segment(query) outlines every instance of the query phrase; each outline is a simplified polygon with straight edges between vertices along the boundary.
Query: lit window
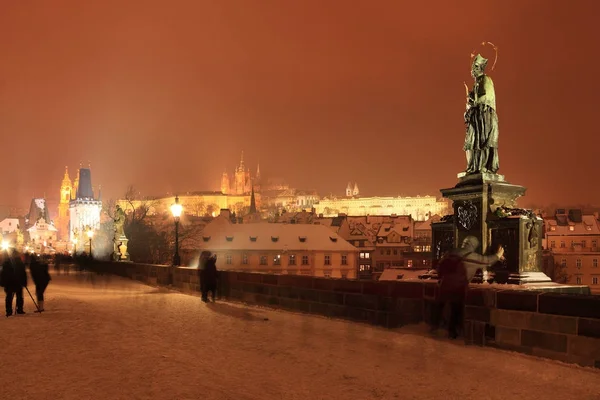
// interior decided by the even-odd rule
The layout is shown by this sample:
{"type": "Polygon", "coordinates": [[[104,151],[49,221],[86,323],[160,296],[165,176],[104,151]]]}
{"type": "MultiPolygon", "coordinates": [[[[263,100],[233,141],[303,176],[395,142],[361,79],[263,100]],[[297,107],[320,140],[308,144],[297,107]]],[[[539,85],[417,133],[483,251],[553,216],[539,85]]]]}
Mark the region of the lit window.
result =
{"type": "Polygon", "coordinates": [[[581,268],[582,263],[581,260],[582,259],[576,259],[576,266],[577,268],[581,268]]]}
{"type": "Polygon", "coordinates": [[[260,265],[267,265],[267,256],[262,255],[261,257],[260,255],[260,265]]]}
{"type": "Polygon", "coordinates": [[[294,254],[290,254],[292,255],[289,255],[288,264],[291,265],[296,265],[296,256],[294,254]]]}
{"type": "Polygon", "coordinates": [[[598,283],[598,277],[592,277],[592,283],[593,285],[597,285],[598,283]]]}
{"type": "Polygon", "coordinates": [[[248,263],[248,256],[247,254],[243,254],[242,257],[242,263],[243,265],[247,265],[248,263]]]}
{"type": "Polygon", "coordinates": [[[566,259],[562,258],[564,259],[561,259],[561,267],[567,267],[567,263],[566,259]]]}
{"type": "Polygon", "coordinates": [[[413,260],[409,259],[408,261],[407,259],[407,264],[408,268],[412,268],[413,264],[413,260]]]}
{"type": "Polygon", "coordinates": [[[273,265],[281,265],[281,257],[280,255],[276,255],[273,259],[273,265]]]}
{"type": "Polygon", "coordinates": [[[364,272],[370,271],[371,267],[370,265],[366,264],[361,264],[359,267],[359,271],[364,272]]]}
{"type": "Polygon", "coordinates": [[[368,252],[361,252],[360,254],[360,258],[363,259],[369,259],[370,257],[370,253],[368,252]]]}
{"type": "Polygon", "coordinates": [[[302,258],[302,265],[309,265],[309,257],[307,255],[303,255],[302,258]]]}
{"type": "Polygon", "coordinates": [[[231,265],[232,263],[232,255],[230,254],[226,254],[226,263],[227,265],[231,265]]]}
{"type": "Polygon", "coordinates": [[[592,266],[596,268],[598,267],[598,259],[593,259],[592,266]]]}
{"type": "Polygon", "coordinates": [[[347,265],[347,255],[342,255],[341,258],[341,265],[347,265]]]}
{"type": "Polygon", "coordinates": [[[330,255],[325,255],[324,260],[324,265],[331,265],[331,262],[330,255]]]}
{"type": "Polygon", "coordinates": [[[569,229],[570,231],[574,231],[574,226],[572,225],[568,227],[570,228],[569,229]]]}
{"type": "Polygon", "coordinates": [[[577,276],[576,279],[576,284],[582,284],[582,278],[579,276],[577,276]]]}

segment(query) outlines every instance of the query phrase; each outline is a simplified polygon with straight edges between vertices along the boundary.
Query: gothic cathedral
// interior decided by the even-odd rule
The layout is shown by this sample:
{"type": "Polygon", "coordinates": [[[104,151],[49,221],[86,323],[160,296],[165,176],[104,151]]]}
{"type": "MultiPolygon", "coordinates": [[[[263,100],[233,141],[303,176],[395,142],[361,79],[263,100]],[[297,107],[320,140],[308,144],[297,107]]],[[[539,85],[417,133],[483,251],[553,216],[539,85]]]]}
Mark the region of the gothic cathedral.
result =
{"type": "Polygon", "coordinates": [[[258,191],[258,186],[260,182],[260,168],[258,165],[257,168],[256,177],[252,177],[249,169],[245,167],[244,162],[243,151],[242,153],[240,163],[238,167],[236,167],[232,176],[233,180],[232,181],[226,171],[223,173],[221,181],[221,193],[228,195],[250,195],[253,189],[258,191]]]}

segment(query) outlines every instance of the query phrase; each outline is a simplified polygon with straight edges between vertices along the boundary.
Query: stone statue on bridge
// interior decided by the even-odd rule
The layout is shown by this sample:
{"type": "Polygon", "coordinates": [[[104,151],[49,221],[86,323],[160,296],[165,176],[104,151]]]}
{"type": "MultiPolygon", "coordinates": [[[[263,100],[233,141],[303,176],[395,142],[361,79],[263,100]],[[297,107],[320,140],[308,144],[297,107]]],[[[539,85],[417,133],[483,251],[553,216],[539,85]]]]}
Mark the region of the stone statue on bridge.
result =
{"type": "Polygon", "coordinates": [[[464,115],[466,130],[466,135],[463,149],[466,151],[467,165],[466,174],[485,173],[496,173],[499,168],[498,145],[498,118],[496,112],[496,103],[494,85],[492,79],[484,73],[489,60],[478,54],[472,58],[471,74],[474,79],[473,89],[469,91],[467,85],[467,110],[464,115]]]}

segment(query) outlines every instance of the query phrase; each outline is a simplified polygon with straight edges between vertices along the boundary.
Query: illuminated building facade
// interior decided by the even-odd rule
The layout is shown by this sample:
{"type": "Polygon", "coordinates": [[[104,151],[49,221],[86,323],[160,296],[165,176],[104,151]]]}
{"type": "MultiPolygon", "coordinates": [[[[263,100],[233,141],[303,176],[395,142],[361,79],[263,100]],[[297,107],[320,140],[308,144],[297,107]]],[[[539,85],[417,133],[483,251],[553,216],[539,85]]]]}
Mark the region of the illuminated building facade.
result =
{"type": "Polygon", "coordinates": [[[332,217],[341,214],[356,216],[379,215],[409,215],[415,220],[421,221],[426,220],[433,215],[445,215],[448,210],[448,204],[446,200],[442,199],[438,199],[432,196],[400,197],[358,197],[353,193],[358,193],[358,185],[353,187],[349,184],[346,191],[353,194],[345,198],[325,198],[313,205],[317,214],[321,214],[325,217],[332,217]]]}
{"type": "Polygon", "coordinates": [[[86,234],[86,230],[90,228],[95,230],[100,227],[100,220],[102,205],[100,198],[100,193],[96,198],[92,187],[91,172],[90,168],[80,168],[76,182],[74,196],[69,203],[69,238],[72,243],[76,237],[79,242],[84,243],[88,240],[86,234]]]}
{"type": "Polygon", "coordinates": [[[600,292],[600,222],[597,215],[584,215],[580,209],[558,209],[553,217],[545,219],[546,249],[550,251],[556,269],[562,273],[554,275],[562,283],[589,285],[594,293],[600,292]]]}

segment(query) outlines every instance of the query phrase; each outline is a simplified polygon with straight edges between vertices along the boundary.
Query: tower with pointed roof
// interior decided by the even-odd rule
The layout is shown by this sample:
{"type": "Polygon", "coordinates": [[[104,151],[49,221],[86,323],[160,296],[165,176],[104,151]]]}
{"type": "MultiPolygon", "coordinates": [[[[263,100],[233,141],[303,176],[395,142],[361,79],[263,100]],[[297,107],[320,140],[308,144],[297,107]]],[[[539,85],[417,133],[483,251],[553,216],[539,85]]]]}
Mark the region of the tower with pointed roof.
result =
{"type": "Polygon", "coordinates": [[[61,184],[60,193],[60,199],[58,207],[58,216],[57,221],[58,237],[60,241],[69,241],[69,204],[71,200],[73,188],[68,171],[68,167],[65,167],[65,173],[61,184]]]}
{"type": "MultiPolygon", "coordinates": [[[[76,236],[80,243],[87,243],[86,232],[90,228],[95,230],[100,227],[100,219],[102,204],[101,200],[94,195],[90,168],[80,168],[78,174],[77,186],[75,192],[69,204],[69,238],[71,243],[76,236]]],[[[77,251],[90,251],[89,247],[81,246],[77,251]]]]}

